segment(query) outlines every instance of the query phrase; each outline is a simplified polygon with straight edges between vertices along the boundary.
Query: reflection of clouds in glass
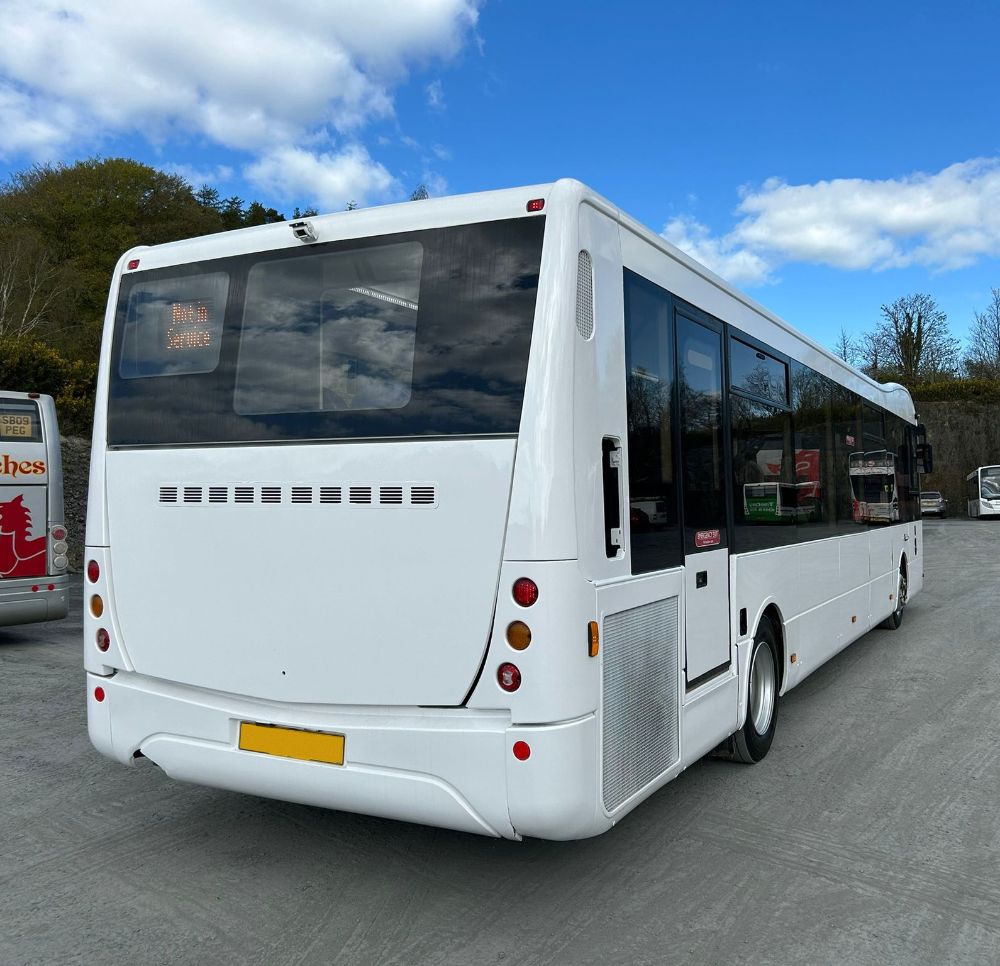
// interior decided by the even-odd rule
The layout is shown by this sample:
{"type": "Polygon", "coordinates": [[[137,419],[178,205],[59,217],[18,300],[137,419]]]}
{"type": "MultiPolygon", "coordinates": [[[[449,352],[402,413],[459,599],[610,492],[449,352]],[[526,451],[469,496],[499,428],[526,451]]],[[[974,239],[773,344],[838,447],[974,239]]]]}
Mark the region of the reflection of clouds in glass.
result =
{"type": "Polygon", "coordinates": [[[246,273],[245,306],[236,326],[236,359],[229,357],[212,382],[195,377],[158,389],[143,379],[142,392],[125,393],[119,380],[112,385],[112,437],[119,442],[220,442],[228,440],[319,439],[429,435],[516,433],[519,424],[533,320],[544,222],[538,218],[415,232],[387,245],[380,238],[345,251],[303,251],[252,264],[253,256],[233,260],[246,273]],[[186,412],[183,430],[173,420],[186,412]]]}
{"type": "Polygon", "coordinates": [[[410,399],[416,314],[412,307],[419,292],[423,247],[417,242],[264,263],[251,270],[246,300],[234,405],[243,414],[399,408],[410,399]]]}

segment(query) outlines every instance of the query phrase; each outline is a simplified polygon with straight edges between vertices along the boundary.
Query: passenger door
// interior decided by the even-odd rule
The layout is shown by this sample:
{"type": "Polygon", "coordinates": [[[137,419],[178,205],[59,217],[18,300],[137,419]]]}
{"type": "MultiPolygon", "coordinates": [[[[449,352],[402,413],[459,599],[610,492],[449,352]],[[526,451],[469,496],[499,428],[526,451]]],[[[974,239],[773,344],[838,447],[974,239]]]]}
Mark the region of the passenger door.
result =
{"type": "Polygon", "coordinates": [[[685,576],[685,670],[687,686],[724,668],[730,664],[729,583],[729,540],[726,509],[727,451],[724,433],[723,394],[723,325],[707,318],[696,319],[679,307],[676,315],[677,365],[680,405],[680,440],[685,576]]]}

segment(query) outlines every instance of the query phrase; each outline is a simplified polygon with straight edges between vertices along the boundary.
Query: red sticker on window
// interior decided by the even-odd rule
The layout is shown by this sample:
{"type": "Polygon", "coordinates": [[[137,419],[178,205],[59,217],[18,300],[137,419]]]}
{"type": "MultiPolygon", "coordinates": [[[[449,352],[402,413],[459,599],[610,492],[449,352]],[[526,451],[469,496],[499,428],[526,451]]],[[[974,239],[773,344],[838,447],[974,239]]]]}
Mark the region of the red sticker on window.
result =
{"type": "Polygon", "coordinates": [[[695,535],[695,547],[702,548],[719,545],[721,542],[721,532],[717,529],[712,530],[697,531],[695,535]]]}

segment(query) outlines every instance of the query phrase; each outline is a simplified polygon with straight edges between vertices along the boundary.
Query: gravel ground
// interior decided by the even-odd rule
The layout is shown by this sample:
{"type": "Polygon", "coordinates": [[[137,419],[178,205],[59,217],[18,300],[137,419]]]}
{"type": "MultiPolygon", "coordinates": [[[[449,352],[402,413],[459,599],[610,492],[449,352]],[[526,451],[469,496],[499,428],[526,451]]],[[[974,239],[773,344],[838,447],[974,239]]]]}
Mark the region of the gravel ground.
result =
{"type": "Polygon", "coordinates": [[[612,831],[581,843],[507,842],[234,794],[172,781],[147,760],[130,769],[98,756],[87,739],[81,659],[81,578],[73,576],[70,617],[59,624],[0,629],[3,726],[0,730],[0,958],[2,966],[192,964],[287,966],[452,964],[456,966],[755,963],[876,965],[1000,964],[1000,613],[994,604],[1000,577],[1000,524],[953,519],[925,522],[926,589],[909,605],[900,631],[872,631],[821,668],[782,700],[775,742],[767,758],[753,768],[705,758],[649,799],[612,831]]]}

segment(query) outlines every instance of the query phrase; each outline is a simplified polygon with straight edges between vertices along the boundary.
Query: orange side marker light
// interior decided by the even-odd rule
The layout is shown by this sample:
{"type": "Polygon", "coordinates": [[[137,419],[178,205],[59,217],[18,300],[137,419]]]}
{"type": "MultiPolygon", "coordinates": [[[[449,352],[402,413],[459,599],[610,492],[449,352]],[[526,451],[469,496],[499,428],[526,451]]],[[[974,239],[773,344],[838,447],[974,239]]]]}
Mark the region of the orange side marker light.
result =
{"type": "Polygon", "coordinates": [[[596,657],[599,652],[599,624],[595,621],[590,621],[588,625],[588,653],[590,657],[596,657]]]}

